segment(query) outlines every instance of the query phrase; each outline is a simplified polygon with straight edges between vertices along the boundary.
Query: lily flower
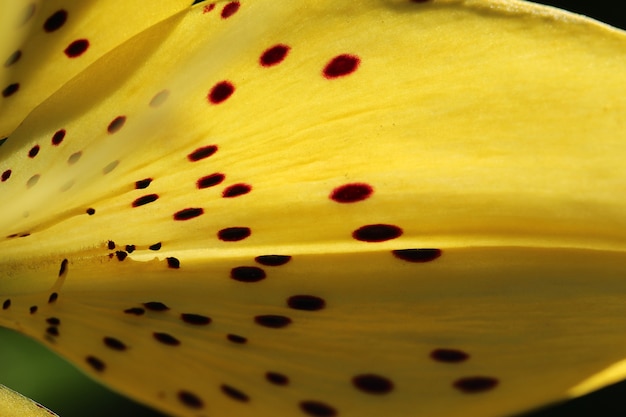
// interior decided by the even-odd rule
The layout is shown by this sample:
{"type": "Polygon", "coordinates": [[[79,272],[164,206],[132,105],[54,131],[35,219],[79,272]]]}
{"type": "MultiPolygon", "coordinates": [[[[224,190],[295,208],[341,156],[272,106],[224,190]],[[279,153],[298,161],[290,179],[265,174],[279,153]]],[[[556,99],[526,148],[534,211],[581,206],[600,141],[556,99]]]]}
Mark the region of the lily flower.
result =
{"type": "Polygon", "coordinates": [[[506,416],[586,393],[626,377],[625,353],[626,295],[626,33],[586,18],[517,0],[195,1],[141,2],[113,0],[105,2],[11,2],[4,26],[0,130],[0,322],[41,342],[105,385],[172,416],[286,416],[301,417],[400,416],[506,416]]]}

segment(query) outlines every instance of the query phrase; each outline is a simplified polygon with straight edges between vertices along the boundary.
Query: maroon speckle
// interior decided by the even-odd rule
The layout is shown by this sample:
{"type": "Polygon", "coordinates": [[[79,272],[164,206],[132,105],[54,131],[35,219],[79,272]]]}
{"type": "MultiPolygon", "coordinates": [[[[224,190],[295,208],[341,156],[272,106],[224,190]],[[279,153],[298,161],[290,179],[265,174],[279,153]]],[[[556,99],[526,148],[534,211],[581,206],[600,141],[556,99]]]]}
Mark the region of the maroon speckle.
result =
{"type": "Polygon", "coordinates": [[[230,97],[233,93],[235,89],[234,85],[228,81],[221,81],[212,87],[207,97],[209,101],[213,104],[218,104],[223,102],[230,97]]]}
{"type": "Polygon", "coordinates": [[[179,269],[180,267],[180,262],[177,258],[173,257],[167,257],[166,260],[169,268],[174,269],[179,269]]]}
{"type": "Polygon", "coordinates": [[[309,401],[301,401],[299,405],[303,412],[310,416],[317,417],[333,417],[337,416],[337,411],[332,407],[324,403],[317,401],[309,401]]]}
{"type": "Polygon", "coordinates": [[[433,248],[422,248],[418,249],[411,249],[393,250],[392,252],[394,256],[405,261],[417,263],[422,263],[431,261],[441,256],[441,250],[433,248]]]}
{"type": "Polygon", "coordinates": [[[478,376],[474,376],[472,377],[465,377],[457,380],[452,384],[455,388],[465,393],[471,394],[484,392],[495,388],[499,383],[497,379],[492,377],[478,376]]]}
{"type": "Polygon", "coordinates": [[[285,375],[279,373],[273,372],[266,372],[265,377],[267,381],[275,385],[283,386],[288,385],[289,381],[289,378],[285,375]]]}
{"type": "Polygon", "coordinates": [[[210,4],[205,6],[204,6],[203,10],[203,14],[209,13],[210,12],[215,8],[215,4],[213,3],[210,4]]]}
{"type": "Polygon", "coordinates": [[[200,189],[208,188],[219,184],[224,181],[225,175],[220,173],[216,173],[198,179],[196,183],[197,188],[200,189]]]}
{"type": "Polygon", "coordinates": [[[140,197],[134,200],[132,204],[132,207],[137,207],[145,205],[155,201],[160,197],[156,194],[149,194],[140,197]]]}
{"type": "Polygon", "coordinates": [[[221,13],[221,18],[226,19],[230,17],[237,12],[240,6],[240,5],[239,1],[232,1],[224,6],[221,13]]]}
{"type": "Polygon", "coordinates": [[[126,245],[125,248],[126,252],[130,253],[129,254],[134,252],[136,250],[136,246],[134,245],[126,245]]]}
{"type": "Polygon", "coordinates": [[[151,183],[153,179],[151,178],[146,178],[135,182],[135,188],[138,189],[144,189],[148,187],[151,183]]]}
{"type": "Polygon", "coordinates": [[[86,362],[96,371],[100,372],[104,371],[106,367],[105,363],[101,360],[93,356],[87,356],[86,358],[86,362]]]}
{"type": "Polygon", "coordinates": [[[81,157],[82,155],[82,151],[77,151],[69,156],[67,162],[67,163],[71,165],[76,163],[81,157]]]}
{"type": "Polygon", "coordinates": [[[271,328],[283,328],[291,324],[292,320],[288,317],[280,315],[259,315],[254,317],[255,323],[264,327],[271,328]]]}
{"type": "Polygon", "coordinates": [[[433,350],[430,354],[430,357],[434,360],[439,362],[452,363],[456,363],[463,362],[469,359],[469,354],[457,349],[448,349],[441,348],[433,350]]]}
{"type": "Polygon", "coordinates": [[[266,278],[266,275],[264,270],[258,267],[248,266],[242,266],[238,267],[232,268],[230,275],[232,279],[241,282],[251,283],[260,281],[266,278]]]}
{"type": "Polygon", "coordinates": [[[126,121],[126,117],[124,116],[118,116],[110,122],[107,128],[108,133],[111,134],[115,133],[121,129],[124,125],[126,121]]]}
{"type": "Polygon", "coordinates": [[[116,251],[115,254],[116,258],[117,256],[118,261],[123,261],[129,255],[124,251],[116,251]]]}
{"type": "Polygon", "coordinates": [[[29,308],[30,315],[31,314],[35,314],[38,310],[38,306],[34,305],[29,308]]]}
{"type": "Polygon", "coordinates": [[[163,344],[172,346],[176,346],[180,345],[180,341],[176,338],[166,333],[154,332],[153,337],[158,341],[163,344]]]}
{"type": "Polygon", "coordinates": [[[39,145],[35,145],[29,150],[28,154],[29,158],[34,158],[39,153],[40,147],[39,145]]]}
{"type": "Polygon", "coordinates": [[[231,228],[226,228],[219,231],[217,235],[220,240],[232,242],[233,241],[239,241],[244,239],[250,236],[251,232],[250,228],[246,227],[229,227],[231,228]]]}
{"type": "Polygon", "coordinates": [[[351,184],[346,184],[342,186],[335,188],[330,195],[330,199],[340,203],[351,203],[361,201],[366,199],[370,197],[373,192],[373,188],[370,185],[362,183],[353,183],[351,184]]]}
{"type": "Polygon", "coordinates": [[[57,301],[58,297],[58,293],[54,292],[50,294],[48,301],[48,303],[53,303],[57,301]]]}
{"type": "Polygon", "coordinates": [[[57,146],[62,142],[66,134],[66,133],[65,129],[61,129],[54,133],[54,134],[51,140],[52,145],[57,146]]]}
{"type": "Polygon", "coordinates": [[[224,384],[220,386],[223,393],[232,399],[242,402],[248,402],[249,400],[249,396],[241,391],[235,388],[224,384]]]}
{"type": "Polygon", "coordinates": [[[97,211],[93,208],[88,208],[86,211],[87,214],[90,215],[90,216],[95,214],[96,212],[97,211]]]}
{"type": "Polygon", "coordinates": [[[89,41],[86,39],[80,39],[74,41],[68,45],[64,52],[69,58],[73,58],[78,57],[84,53],[88,49],[89,45],[89,41]]]}
{"type": "Polygon", "coordinates": [[[62,27],[65,23],[67,19],[67,11],[63,10],[58,10],[47,19],[44,24],[43,27],[44,30],[49,33],[57,30],[62,27]]]}
{"type": "Polygon", "coordinates": [[[366,242],[381,242],[397,238],[403,234],[402,229],[394,225],[380,224],[361,226],[360,228],[354,231],[352,235],[354,239],[366,242]]]}
{"type": "Polygon", "coordinates": [[[124,313],[138,316],[142,315],[146,312],[145,311],[143,308],[133,307],[134,308],[129,308],[125,310],[124,309],[124,313]]]}
{"type": "Polygon", "coordinates": [[[7,181],[10,177],[12,173],[12,170],[10,169],[6,169],[2,174],[0,179],[2,183],[3,182],[7,181]]]}
{"type": "Polygon", "coordinates": [[[181,316],[181,320],[185,322],[186,323],[194,325],[207,325],[211,323],[212,319],[209,317],[203,315],[188,313],[182,313],[181,316]]]}
{"type": "Polygon", "coordinates": [[[3,89],[2,94],[2,96],[6,98],[14,94],[19,90],[20,84],[18,83],[12,83],[3,89]]]}
{"type": "Polygon", "coordinates": [[[3,309],[4,310],[8,310],[6,309],[10,308],[11,304],[11,300],[10,299],[6,299],[3,303],[2,307],[3,309]]]}
{"type": "Polygon", "coordinates": [[[240,344],[244,344],[247,342],[247,338],[245,338],[245,337],[233,334],[228,334],[227,337],[228,340],[234,343],[240,344]]]}
{"type": "Polygon", "coordinates": [[[161,312],[166,311],[170,309],[168,306],[161,302],[155,301],[149,301],[151,302],[147,302],[143,303],[143,304],[145,308],[151,311],[156,311],[161,312]]]}
{"type": "Polygon", "coordinates": [[[240,196],[246,194],[250,192],[252,187],[248,184],[238,183],[240,184],[235,184],[228,187],[221,193],[224,198],[230,198],[240,196]]]}
{"type": "Polygon", "coordinates": [[[309,311],[316,311],[321,310],[325,308],[326,304],[325,300],[319,297],[310,295],[295,295],[287,298],[287,304],[290,308],[298,310],[309,311]]]}
{"type": "Polygon", "coordinates": [[[28,188],[32,187],[36,185],[40,178],[40,176],[41,175],[37,174],[33,176],[27,181],[27,186],[28,188]]]}
{"type": "Polygon", "coordinates": [[[174,220],[180,220],[178,221],[188,220],[199,216],[203,214],[204,214],[204,210],[201,208],[186,208],[177,212],[173,215],[174,220]]]}
{"type": "Polygon", "coordinates": [[[364,392],[371,394],[386,394],[392,391],[394,387],[392,381],[384,377],[378,375],[372,374],[363,374],[355,376],[352,380],[354,386],[358,389],[364,392]]]}
{"type": "Polygon", "coordinates": [[[154,108],[161,106],[167,99],[168,98],[170,93],[169,90],[162,90],[153,97],[150,102],[149,105],[154,108]]]}
{"type": "Polygon", "coordinates": [[[116,245],[114,241],[110,240],[107,242],[107,246],[109,250],[115,249],[116,245]]]}
{"type": "Polygon", "coordinates": [[[7,59],[4,64],[5,67],[8,67],[16,63],[21,58],[22,54],[23,53],[19,50],[17,50],[11,54],[7,59]]]}
{"type": "Polygon", "coordinates": [[[196,395],[188,391],[183,390],[178,392],[178,397],[179,401],[189,408],[196,409],[200,409],[204,407],[204,402],[196,395]]]}
{"type": "Polygon", "coordinates": [[[267,67],[273,66],[283,61],[287,55],[291,47],[282,44],[278,44],[264,51],[259,60],[260,65],[267,67]]]}
{"type": "Polygon", "coordinates": [[[187,156],[188,160],[194,162],[204,159],[211,156],[216,153],[218,149],[216,145],[211,145],[198,148],[189,154],[187,156]]]}
{"type": "Polygon", "coordinates": [[[283,265],[287,263],[291,260],[291,256],[285,255],[263,255],[255,257],[255,261],[263,265],[268,266],[279,266],[283,265]]]}
{"type": "Polygon", "coordinates": [[[157,251],[161,249],[163,243],[159,242],[149,246],[149,249],[153,251],[157,251]]]}
{"type": "Polygon", "coordinates": [[[328,79],[332,79],[340,77],[345,76],[355,71],[359,65],[360,60],[357,56],[345,54],[343,54],[335,57],[326,65],[323,71],[324,77],[328,79]]]}

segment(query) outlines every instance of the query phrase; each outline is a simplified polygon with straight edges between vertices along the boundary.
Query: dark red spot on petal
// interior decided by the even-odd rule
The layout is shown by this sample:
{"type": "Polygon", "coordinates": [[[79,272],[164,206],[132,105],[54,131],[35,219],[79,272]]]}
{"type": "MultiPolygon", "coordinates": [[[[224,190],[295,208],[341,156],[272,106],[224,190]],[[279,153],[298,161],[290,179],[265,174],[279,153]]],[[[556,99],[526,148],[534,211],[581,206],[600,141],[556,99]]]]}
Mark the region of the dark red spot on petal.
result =
{"type": "Polygon", "coordinates": [[[51,140],[52,145],[57,146],[62,142],[66,134],[66,131],[63,129],[61,129],[54,133],[54,134],[51,140]]]}
{"type": "Polygon", "coordinates": [[[58,293],[56,292],[54,292],[50,294],[48,301],[48,303],[52,303],[56,302],[58,298],[58,293]]]}
{"type": "Polygon", "coordinates": [[[213,3],[210,4],[205,6],[204,6],[203,10],[203,14],[209,13],[210,12],[215,8],[215,4],[213,3]]]}
{"type": "Polygon", "coordinates": [[[151,178],[146,178],[135,182],[135,188],[138,189],[144,189],[148,187],[151,183],[154,180],[151,178]]]}
{"type": "Polygon", "coordinates": [[[354,239],[366,242],[381,242],[397,238],[403,234],[402,229],[394,225],[382,224],[365,225],[354,231],[352,235],[354,239]]]}
{"type": "Polygon", "coordinates": [[[358,389],[364,392],[371,394],[386,394],[392,391],[394,387],[392,381],[387,378],[383,377],[379,375],[371,374],[364,374],[355,376],[352,380],[354,386],[358,389]]]}
{"type": "Polygon", "coordinates": [[[454,387],[462,392],[471,394],[484,392],[495,388],[499,383],[497,379],[492,377],[478,376],[474,376],[472,377],[466,377],[456,380],[453,384],[454,387]]]}
{"type": "Polygon", "coordinates": [[[167,99],[168,98],[170,93],[169,90],[162,90],[153,97],[150,102],[149,105],[154,108],[161,106],[167,99]]]}
{"type": "Polygon", "coordinates": [[[65,23],[67,19],[67,11],[63,10],[58,10],[49,17],[48,17],[44,23],[43,28],[48,33],[55,31],[62,27],[65,23]]]}
{"type": "Polygon", "coordinates": [[[135,308],[131,308],[124,310],[124,313],[132,315],[136,315],[139,316],[144,314],[145,312],[145,310],[141,308],[133,307],[135,308]]]}
{"type": "Polygon", "coordinates": [[[87,214],[90,215],[90,216],[95,214],[96,212],[96,210],[92,208],[88,208],[86,211],[87,214]]]}
{"type": "Polygon", "coordinates": [[[224,189],[222,193],[222,197],[227,198],[231,198],[239,196],[246,194],[250,192],[252,188],[249,184],[238,183],[240,184],[235,184],[228,187],[224,189]]]}
{"type": "Polygon", "coordinates": [[[143,303],[143,306],[147,309],[152,311],[156,311],[160,312],[169,310],[168,306],[161,302],[155,301],[151,301],[149,302],[143,303]]]}
{"type": "Polygon", "coordinates": [[[208,95],[208,100],[213,104],[218,104],[223,102],[229,98],[233,93],[235,89],[234,85],[228,81],[222,81],[213,86],[208,95]]]}
{"type": "Polygon", "coordinates": [[[4,310],[8,310],[6,309],[10,308],[11,304],[11,300],[10,299],[6,299],[3,303],[2,307],[3,309],[4,310]]]}
{"type": "Polygon", "coordinates": [[[310,295],[295,295],[287,298],[287,304],[290,308],[298,310],[313,311],[317,311],[325,308],[326,303],[325,300],[319,297],[310,295]]]}
{"type": "Polygon", "coordinates": [[[240,344],[244,344],[247,342],[247,338],[238,335],[232,334],[228,334],[227,337],[228,340],[234,343],[240,344]]]}
{"type": "Polygon", "coordinates": [[[233,15],[239,10],[240,6],[240,5],[239,1],[233,1],[225,5],[221,12],[221,16],[223,19],[227,19],[233,15]]]}
{"type": "Polygon", "coordinates": [[[449,349],[439,348],[441,349],[436,349],[431,352],[430,357],[434,360],[439,362],[452,363],[456,363],[463,362],[469,359],[469,354],[457,349],[449,349]]]}
{"type": "Polygon", "coordinates": [[[133,207],[137,207],[145,205],[155,201],[160,197],[156,194],[149,194],[140,197],[134,200],[132,204],[133,207]]]}
{"type": "Polygon", "coordinates": [[[304,413],[314,417],[333,417],[337,416],[337,411],[331,406],[321,402],[317,401],[312,401],[308,400],[306,401],[300,401],[299,405],[301,409],[304,413]]]}
{"type": "Polygon", "coordinates": [[[201,178],[197,180],[196,184],[198,189],[202,189],[211,187],[219,184],[224,181],[225,175],[220,173],[216,173],[201,178]]]}
{"type": "Polygon", "coordinates": [[[105,363],[101,360],[93,356],[87,356],[86,359],[87,364],[88,364],[96,371],[100,372],[104,371],[106,367],[105,363]]]}
{"type": "Polygon", "coordinates": [[[208,145],[210,146],[205,146],[197,149],[187,155],[188,160],[194,162],[204,159],[211,156],[217,152],[218,148],[214,145],[208,145]]]}
{"type": "Polygon", "coordinates": [[[284,60],[288,53],[291,47],[282,44],[278,44],[264,51],[259,60],[260,65],[267,67],[276,65],[284,60]]]}
{"type": "Polygon", "coordinates": [[[255,261],[263,265],[270,266],[279,266],[283,265],[287,263],[291,260],[291,256],[285,255],[263,255],[255,257],[255,261]]]}
{"type": "Polygon", "coordinates": [[[250,401],[248,395],[237,389],[228,385],[223,384],[222,386],[221,384],[221,389],[223,393],[232,399],[242,402],[246,402],[250,401]]]}
{"type": "Polygon", "coordinates": [[[22,55],[22,52],[19,50],[17,50],[11,54],[7,59],[4,64],[5,67],[8,67],[18,62],[22,55]]]}
{"type": "Polygon", "coordinates": [[[115,249],[116,245],[114,241],[109,240],[107,243],[107,246],[109,250],[111,250],[115,249]]]}
{"type": "Polygon", "coordinates": [[[357,56],[345,54],[343,54],[335,57],[326,65],[323,71],[324,77],[328,79],[332,79],[348,75],[356,70],[360,63],[360,60],[357,56]]]}
{"type": "Polygon", "coordinates": [[[9,170],[5,170],[2,174],[0,180],[3,182],[7,181],[10,177],[12,173],[12,170],[8,169],[9,170]]]}
{"type": "Polygon", "coordinates": [[[19,89],[20,85],[19,83],[12,83],[3,89],[2,94],[2,96],[6,98],[11,96],[16,93],[19,89]]]}
{"type": "Polygon", "coordinates": [[[206,325],[211,323],[211,318],[209,317],[197,314],[186,313],[182,313],[181,316],[182,321],[189,324],[196,325],[206,325]]]}
{"type": "Polygon", "coordinates": [[[153,251],[157,251],[161,249],[163,243],[159,242],[149,246],[149,249],[153,251]]]}
{"type": "Polygon", "coordinates": [[[84,53],[88,49],[89,45],[89,41],[86,39],[80,39],[74,41],[68,45],[64,52],[69,58],[73,58],[78,57],[84,53]]]}
{"type": "Polygon", "coordinates": [[[265,377],[267,381],[275,385],[283,386],[288,385],[289,381],[289,378],[285,375],[279,373],[273,372],[266,372],[265,377]]]}
{"type": "Polygon", "coordinates": [[[223,229],[218,232],[218,238],[223,241],[239,241],[244,239],[250,236],[251,232],[250,228],[246,227],[232,227],[223,229]]]}
{"type": "Polygon", "coordinates": [[[432,248],[422,248],[418,249],[411,249],[393,250],[392,252],[394,256],[405,261],[419,263],[428,262],[436,259],[441,256],[441,250],[432,248]]]}
{"type": "Polygon", "coordinates": [[[231,278],[237,281],[249,283],[253,282],[257,282],[266,278],[266,275],[264,270],[258,267],[248,266],[239,266],[231,269],[231,273],[230,274],[231,278]]]}
{"type": "Polygon", "coordinates": [[[29,150],[28,154],[29,158],[34,158],[39,153],[40,147],[39,145],[35,145],[29,150]]]}
{"type": "Polygon", "coordinates": [[[154,332],[153,337],[158,341],[163,344],[172,346],[176,346],[180,345],[181,342],[176,338],[166,333],[154,332]]]}
{"type": "Polygon", "coordinates": [[[115,254],[116,258],[117,256],[118,261],[123,261],[129,255],[124,251],[116,251],[115,254]]]}
{"type": "Polygon", "coordinates": [[[107,128],[108,133],[111,134],[115,133],[121,129],[124,125],[126,121],[126,116],[118,116],[110,122],[107,128]]]}
{"type": "Polygon", "coordinates": [[[103,343],[108,347],[114,350],[123,351],[127,349],[127,345],[118,339],[111,337],[104,337],[103,339],[103,343]]]}
{"type": "Polygon", "coordinates": [[[136,250],[136,246],[134,245],[126,245],[125,248],[126,252],[130,253],[129,254],[134,252],[136,250]]]}
{"type": "Polygon", "coordinates": [[[197,395],[185,390],[180,390],[177,395],[180,402],[186,406],[193,409],[200,409],[204,407],[204,402],[197,395]]]}
{"type": "Polygon", "coordinates": [[[204,214],[204,210],[201,208],[186,208],[177,212],[173,215],[174,220],[182,221],[191,219],[199,216],[203,214],[204,214]]]}
{"type": "Polygon", "coordinates": [[[255,323],[260,325],[264,327],[273,328],[283,328],[291,324],[292,320],[288,317],[280,315],[259,315],[254,317],[255,323]]]}
{"type": "Polygon", "coordinates": [[[331,192],[330,198],[335,201],[341,203],[351,203],[361,201],[366,199],[370,197],[373,192],[373,189],[370,185],[362,183],[353,183],[351,184],[347,184],[336,188],[331,192]]]}

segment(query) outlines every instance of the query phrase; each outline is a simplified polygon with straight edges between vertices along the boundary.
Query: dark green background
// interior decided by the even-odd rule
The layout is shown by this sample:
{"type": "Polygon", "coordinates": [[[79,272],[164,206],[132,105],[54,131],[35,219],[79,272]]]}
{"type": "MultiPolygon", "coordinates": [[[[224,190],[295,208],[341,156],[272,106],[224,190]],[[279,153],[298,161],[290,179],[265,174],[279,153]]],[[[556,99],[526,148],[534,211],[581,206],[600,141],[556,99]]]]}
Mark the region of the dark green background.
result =
{"type": "MultiPolygon", "coordinates": [[[[38,344],[11,331],[0,329],[0,382],[33,398],[56,411],[63,417],[123,417],[127,416],[140,417],[162,417],[162,415],[142,407],[99,386],[38,344]]],[[[626,383],[621,383],[584,397],[560,405],[549,407],[522,417],[626,417],[626,383]]],[[[590,16],[602,21],[626,29],[626,14],[622,12],[623,2],[618,0],[608,1],[574,1],[563,0],[559,1],[536,1],[590,16]]]]}

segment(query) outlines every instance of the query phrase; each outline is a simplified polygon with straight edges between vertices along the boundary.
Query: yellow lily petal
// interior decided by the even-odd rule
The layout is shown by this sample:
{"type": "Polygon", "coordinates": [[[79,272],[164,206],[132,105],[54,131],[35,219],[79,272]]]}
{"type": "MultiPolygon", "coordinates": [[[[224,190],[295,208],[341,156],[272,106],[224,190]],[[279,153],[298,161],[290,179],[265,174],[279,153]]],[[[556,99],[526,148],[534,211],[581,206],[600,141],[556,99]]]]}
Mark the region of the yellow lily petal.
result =
{"type": "Polygon", "coordinates": [[[504,416],[580,393],[585,380],[597,387],[616,379],[597,375],[623,358],[623,293],[625,203],[620,191],[626,181],[624,133],[626,35],[583,18],[517,1],[358,1],[346,3],[320,2],[226,2],[198,5],[150,27],[103,56],[36,108],[3,145],[1,196],[10,196],[0,220],[3,307],[0,322],[43,341],[107,384],[172,415],[337,416],[377,415],[504,416]]]}
{"type": "Polygon", "coordinates": [[[55,416],[57,415],[39,404],[0,384],[0,414],[4,417],[46,417],[55,416]]]}

